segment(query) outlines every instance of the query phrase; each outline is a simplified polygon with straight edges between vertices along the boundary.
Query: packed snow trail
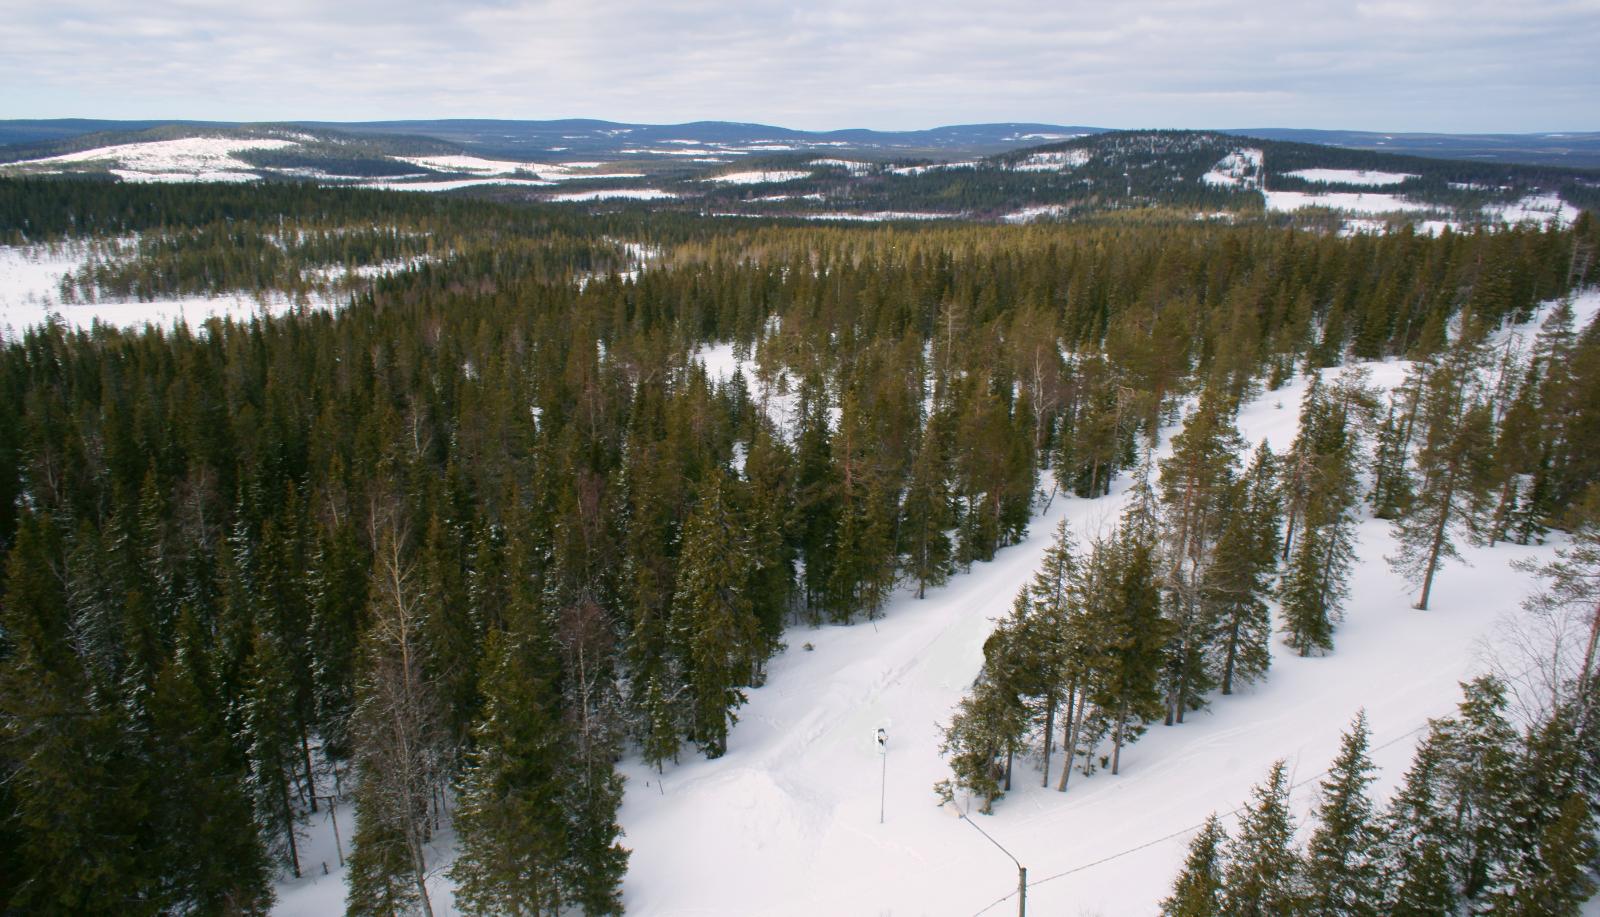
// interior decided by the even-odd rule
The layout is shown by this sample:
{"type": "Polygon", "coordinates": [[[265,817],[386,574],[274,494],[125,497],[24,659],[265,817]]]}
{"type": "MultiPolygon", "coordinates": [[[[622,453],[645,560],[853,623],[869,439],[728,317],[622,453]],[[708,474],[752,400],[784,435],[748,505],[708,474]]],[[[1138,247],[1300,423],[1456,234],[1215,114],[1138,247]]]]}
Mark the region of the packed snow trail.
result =
{"type": "MultiPolygon", "coordinates": [[[[938,808],[931,787],[950,773],[939,751],[941,727],[981,666],[983,641],[1040,561],[1058,519],[1067,518],[1081,544],[1115,524],[1129,481],[1124,474],[1109,497],[1090,501],[1058,496],[1047,512],[1033,520],[1028,538],[919,601],[903,590],[875,624],[790,629],[787,650],[770,663],[767,686],[750,692],[723,758],[708,762],[686,748],[681,764],[659,775],[634,757],[624,764],[629,790],[620,817],[632,855],[623,895],[630,915],[974,914],[1016,889],[1015,866],[948,808],[938,808]],[[880,768],[873,732],[888,729],[886,824],[879,825],[880,768]]],[[[1452,564],[1438,578],[1432,611],[1413,610],[1414,592],[1383,561],[1395,549],[1386,521],[1362,519],[1350,597],[1331,656],[1299,659],[1275,638],[1268,680],[1243,689],[1173,727],[1153,725],[1143,739],[1123,751],[1121,775],[1074,776],[1065,795],[1054,790],[1063,755],[1054,754],[1048,790],[1034,760],[1018,759],[1011,792],[979,824],[1030,869],[1029,905],[1042,914],[1153,914],[1181,866],[1191,827],[1240,805],[1278,757],[1289,761],[1297,816],[1303,818],[1345,727],[1361,707],[1368,712],[1381,779],[1373,790],[1382,799],[1398,784],[1427,718],[1451,714],[1459,697],[1458,682],[1487,669],[1486,649],[1500,619],[1515,610],[1534,582],[1508,565],[1517,558],[1549,556],[1554,546],[1462,549],[1471,566],[1452,564]]],[[[1237,423],[1250,444],[1265,438],[1281,453],[1293,438],[1308,379],[1301,378],[1244,406],[1237,423]]],[[[1405,363],[1369,363],[1374,383],[1387,389],[1402,380],[1405,363]]],[[[1600,303],[1592,293],[1579,305],[1585,321],[1600,303]]]]}

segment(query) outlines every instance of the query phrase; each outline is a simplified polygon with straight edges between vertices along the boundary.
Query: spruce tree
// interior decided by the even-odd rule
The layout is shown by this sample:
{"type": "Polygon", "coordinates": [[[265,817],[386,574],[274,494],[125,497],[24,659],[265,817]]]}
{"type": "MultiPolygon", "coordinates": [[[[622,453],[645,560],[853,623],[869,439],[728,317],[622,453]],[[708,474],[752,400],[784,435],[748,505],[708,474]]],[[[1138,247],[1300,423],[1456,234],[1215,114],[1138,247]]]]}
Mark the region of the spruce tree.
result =
{"type": "Polygon", "coordinates": [[[1284,762],[1280,760],[1273,765],[1266,780],[1252,790],[1253,801],[1241,814],[1238,834],[1228,846],[1227,865],[1224,873],[1225,911],[1231,917],[1276,917],[1294,912],[1301,897],[1302,867],[1293,845],[1294,825],[1288,806],[1288,788],[1284,762]]]}
{"type": "Polygon", "coordinates": [[[460,851],[450,873],[457,885],[456,904],[466,914],[555,915],[563,904],[558,877],[567,846],[566,825],[561,812],[563,763],[568,751],[560,718],[560,694],[552,683],[554,652],[528,621],[522,621],[514,633],[490,632],[485,643],[482,717],[474,730],[475,745],[462,776],[455,819],[460,851]]]}
{"type": "Polygon", "coordinates": [[[709,758],[718,757],[726,751],[728,730],[737,717],[734,712],[746,699],[741,687],[750,684],[761,655],[760,632],[746,591],[751,563],[742,528],[736,522],[725,495],[721,473],[714,473],[685,528],[674,613],[674,640],[685,663],[686,679],[690,694],[691,736],[709,758]]]}
{"type": "MultiPolygon", "coordinates": [[[[1277,520],[1268,496],[1255,496],[1255,486],[1248,477],[1237,489],[1234,507],[1219,537],[1215,557],[1202,582],[1205,627],[1215,635],[1208,660],[1223,695],[1231,695],[1236,683],[1249,684],[1265,675],[1270,663],[1271,614],[1266,599],[1272,591],[1268,580],[1276,565],[1275,536],[1277,520]]],[[[1265,461],[1258,450],[1256,462],[1265,461]]]]}
{"type": "Polygon", "coordinates": [[[1558,816],[1542,833],[1534,856],[1524,860],[1513,874],[1507,887],[1491,896],[1487,903],[1489,913],[1515,917],[1576,917],[1595,893],[1597,886],[1590,872],[1600,846],[1596,843],[1594,817],[1583,794],[1573,793],[1561,805],[1558,816]]]}
{"type": "Polygon", "coordinates": [[[1162,917],[1221,917],[1224,913],[1224,876],[1226,865],[1223,855],[1223,847],[1227,842],[1227,836],[1217,817],[1213,813],[1192,841],[1183,869],[1174,884],[1172,894],[1161,902],[1162,917]]]}
{"type": "Polygon", "coordinates": [[[1367,795],[1375,770],[1367,754],[1369,735],[1364,712],[1361,712],[1342,739],[1341,748],[1321,785],[1321,797],[1311,816],[1318,824],[1307,845],[1305,870],[1306,906],[1311,912],[1336,917],[1366,917],[1378,914],[1379,894],[1377,865],[1372,851],[1376,840],[1371,803],[1367,795]]]}
{"type": "Polygon", "coordinates": [[[1415,608],[1426,610],[1437,570],[1444,560],[1460,557],[1455,534],[1461,529],[1473,544],[1479,541],[1486,468],[1492,442],[1492,417],[1489,405],[1479,395],[1484,358],[1469,316],[1463,316],[1462,325],[1448,353],[1427,376],[1420,406],[1424,437],[1416,458],[1421,483],[1406,513],[1393,527],[1400,549],[1388,562],[1399,573],[1421,589],[1415,608]]]}

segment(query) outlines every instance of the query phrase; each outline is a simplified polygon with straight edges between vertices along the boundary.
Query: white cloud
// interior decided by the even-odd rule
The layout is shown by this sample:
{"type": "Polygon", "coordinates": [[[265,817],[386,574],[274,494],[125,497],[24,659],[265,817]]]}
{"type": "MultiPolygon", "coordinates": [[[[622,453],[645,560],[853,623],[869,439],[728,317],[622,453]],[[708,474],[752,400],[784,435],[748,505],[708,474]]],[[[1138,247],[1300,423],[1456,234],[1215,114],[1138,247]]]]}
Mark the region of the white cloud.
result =
{"type": "Polygon", "coordinates": [[[1600,8],[1593,0],[1536,0],[1515,4],[1465,0],[1378,0],[1349,4],[1293,0],[1272,4],[1227,0],[1138,0],[1122,3],[918,0],[813,3],[584,0],[430,3],[290,0],[250,6],[188,0],[60,0],[0,0],[6,51],[0,58],[0,117],[74,116],[348,120],[415,117],[593,117],[661,123],[707,118],[764,121],[805,128],[906,128],[964,121],[1028,120],[1117,126],[1312,126],[1402,130],[1545,130],[1593,128],[1600,111],[1600,76],[1593,67],[1600,8]]]}

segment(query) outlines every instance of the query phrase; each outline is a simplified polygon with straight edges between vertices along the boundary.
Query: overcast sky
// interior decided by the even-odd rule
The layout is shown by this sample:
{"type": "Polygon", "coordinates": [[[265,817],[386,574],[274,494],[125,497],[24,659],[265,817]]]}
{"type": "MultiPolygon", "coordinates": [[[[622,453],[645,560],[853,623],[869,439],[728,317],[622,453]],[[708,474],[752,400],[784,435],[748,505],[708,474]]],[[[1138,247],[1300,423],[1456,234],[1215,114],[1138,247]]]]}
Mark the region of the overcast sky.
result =
{"type": "Polygon", "coordinates": [[[710,120],[756,121],[803,129],[858,127],[904,129],[982,121],[1026,121],[1113,127],[1296,127],[1465,132],[1600,130],[1600,0],[1323,0],[1152,0],[1084,2],[877,0],[778,3],[767,0],[430,0],[251,0],[0,0],[0,118],[183,118],[229,120],[588,117],[652,123],[710,120]]]}

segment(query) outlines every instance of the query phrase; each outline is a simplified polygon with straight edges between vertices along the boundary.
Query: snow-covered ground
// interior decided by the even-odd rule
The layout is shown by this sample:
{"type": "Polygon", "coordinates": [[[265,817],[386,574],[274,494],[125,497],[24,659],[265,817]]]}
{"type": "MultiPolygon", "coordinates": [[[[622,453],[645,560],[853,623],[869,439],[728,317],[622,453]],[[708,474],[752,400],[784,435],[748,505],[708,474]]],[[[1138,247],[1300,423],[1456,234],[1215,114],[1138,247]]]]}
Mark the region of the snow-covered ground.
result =
{"type": "MultiPolygon", "coordinates": [[[[940,727],[979,670],[983,640],[1037,566],[1057,521],[1066,518],[1081,542],[1115,524],[1128,484],[1124,476],[1109,497],[1086,501],[1059,494],[1031,524],[1029,538],[918,601],[903,589],[875,624],[792,628],[763,688],[751,690],[723,758],[707,762],[686,749],[682,763],[660,775],[632,756],[621,765],[629,784],[620,817],[632,855],[623,891],[627,913],[668,917],[728,915],[928,915],[1005,914],[1015,907],[1016,870],[1010,861],[950,808],[938,808],[931,786],[949,773],[939,753],[940,727]],[[873,734],[887,729],[888,756],[879,758],[873,734]]],[[[1211,812],[1228,813],[1241,805],[1275,759],[1289,761],[1295,813],[1302,822],[1348,721],[1363,707],[1370,718],[1380,799],[1397,786],[1427,719],[1454,712],[1459,681],[1485,670],[1503,624],[1535,584],[1510,562],[1549,555],[1557,545],[1463,550],[1470,565],[1452,564],[1439,575],[1430,611],[1413,610],[1414,591],[1390,571],[1382,558],[1395,549],[1386,523],[1368,518],[1361,523],[1351,594],[1332,655],[1302,659],[1275,642],[1270,676],[1170,728],[1158,725],[1124,752],[1122,774],[1074,775],[1067,794],[1053,790],[1062,762],[1056,754],[1047,789],[1034,760],[1018,760],[1013,789],[989,816],[972,820],[1028,867],[1028,904],[1037,913],[1075,917],[1153,914],[1180,868],[1191,834],[1211,812]]],[[[307,877],[279,883],[276,913],[330,915],[342,912],[344,889],[327,812],[322,812],[302,847],[307,877]]],[[[1247,441],[1288,447],[1309,379],[1301,378],[1244,406],[1238,424],[1247,441]]],[[[435,844],[430,883],[437,915],[451,915],[448,832],[435,844]]],[[[702,347],[696,355],[713,378],[726,379],[741,365],[754,391],[750,367],[727,344],[702,347]]],[[[1365,363],[1374,384],[1388,388],[1403,380],[1406,363],[1365,363]]],[[[1590,292],[1575,303],[1580,324],[1600,314],[1600,292],[1590,292]]],[[[347,852],[353,822],[347,805],[338,812],[347,852]]]]}
{"type": "Polygon", "coordinates": [[[1407,173],[1398,173],[1378,171],[1313,168],[1283,173],[1289,176],[1300,178],[1310,182],[1328,184],[1343,184],[1373,186],[1383,186],[1399,184],[1417,176],[1407,173]]]}
{"type": "MultiPolygon", "coordinates": [[[[346,303],[347,296],[313,293],[298,301],[279,291],[262,295],[238,292],[210,295],[186,295],[146,301],[107,300],[81,303],[61,303],[60,284],[64,276],[82,267],[90,253],[81,243],[61,245],[0,246],[0,338],[16,338],[27,328],[41,324],[54,315],[69,327],[87,329],[97,322],[127,328],[151,324],[171,326],[181,321],[195,327],[213,316],[241,320],[264,314],[282,314],[297,308],[323,309],[338,308],[346,303]]],[[[355,267],[354,275],[369,278],[407,268],[408,262],[396,261],[355,267]]],[[[318,274],[331,286],[346,272],[341,267],[318,274]]]]}
{"type": "Polygon", "coordinates": [[[976,169],[979,164],[974,161],[955,161],[953,162],[898,167],[887,170],[892,174],[909,176],[923,174],[930,171],[957,169],[976,169]]]}
{"type": "Polygon", "coordinates": [[[1540,225],[1553,224],[1570,226],[1582,212],[1553,193],[1530,195],[1504,206],[1485,208],[1485,214],[1488,219],[1515,225],[1529,222],[1540,225]]]}

